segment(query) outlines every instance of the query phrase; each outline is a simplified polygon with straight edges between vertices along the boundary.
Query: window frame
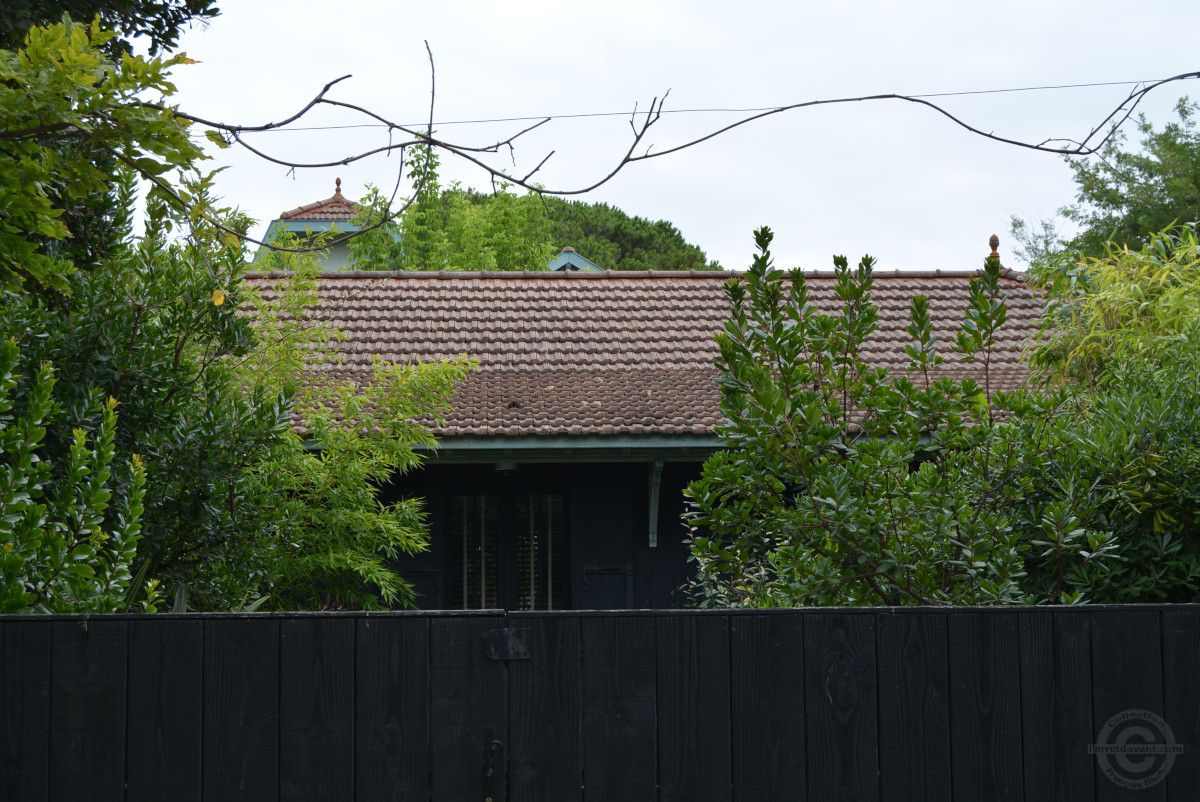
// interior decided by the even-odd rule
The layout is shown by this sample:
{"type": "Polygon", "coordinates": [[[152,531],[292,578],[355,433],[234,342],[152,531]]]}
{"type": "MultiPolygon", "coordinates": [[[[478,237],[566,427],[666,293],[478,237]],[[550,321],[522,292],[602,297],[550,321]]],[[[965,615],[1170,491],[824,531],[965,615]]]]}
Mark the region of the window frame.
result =
{"type": "MultiPolygon", "coordinates": [[[[455,526],[458,505],[468,498],[476,505],[483,498],[486,504],[498,502],[500,506],[495,512],[498,527],[495,536],[496,558],[494,562],[496,580],[494,598],[500,609],[523,610],[518,561],[520,536],[517,511],[520,498],[539,497],[539,513],[546,497],[560,499],[560,538],[551,553],[551,560],[561,573],[559,581],[561,605],[533,607],[537,610],[572,608],[570,506],[570,494],[565,488],[550,486],[527,486],[519,489],[500,485],[470,485],[445,490],[444,502],[445,517],[437,535],[443,538],[443,561],[446,579],[444,602],[445,609],[491,609],[487,607],[463,607],[463,590],[467,591],[468,599],[479,596],[485,604],[490,601],[486,578],[481,593],[473,593],[457,578],[470,574],[463,568],[465,554],[459,542],[464,533],[455,526]]],[[[486,511],[472,509],[471,521],[486,524],[486,511]]],[[[494,564],[485,558],[481,565],[494,564]]]]}

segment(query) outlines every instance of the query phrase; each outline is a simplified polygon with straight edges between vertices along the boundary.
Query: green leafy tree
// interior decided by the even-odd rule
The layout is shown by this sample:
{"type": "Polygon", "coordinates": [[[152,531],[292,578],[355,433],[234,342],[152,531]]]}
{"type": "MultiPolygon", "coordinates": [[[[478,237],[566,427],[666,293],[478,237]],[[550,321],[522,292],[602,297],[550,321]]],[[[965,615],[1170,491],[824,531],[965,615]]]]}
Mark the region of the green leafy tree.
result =
{"type": "Polygon", "coordinates": [[[1152,367],[1136,362],[1114,366],[1113,382],[1079,399],[1072,436],[1063,442],[1045,478],[1060,490],[1064,503],[1070,503],[1083,527],[1108,533],[1114,546],[1114,560],[1106,561],[1096,573],[1087,597],[1094,602],[1119,603],[1171,602],[1194,603],[1200,599],[1200,432],[1194,411],[1200,407],[1200,371],[1195,356],[1152,367]]]}
{"type": "Polygon", "coordinates": [[[117,60],[104,55],[100,49],[114,37],[96,20],[90,26],[66,21],[47,28],[31,28],[21,50],[0,50],[0,288],[71,293],[67,276],[77,267],[92,267],[102,258],[111,241],[111,219],[120,210],[110,199],[116,164],[159,179],[181,166],[196,164],[203,156],[199,146],[189,138],[187,126],[169,110],[147,105],[142,101],[148,92],[168,97],[175,89],[168,79],[169,68],[186,61],[185,57],[143,59],[126,55],[117,60]]]}
{"type": "MultiPolygon", "coordinates": [[[[672,224],[664,220],[652,221],[639,217],[632,217],[619,209],[604,203],[590,203],[553,197],[518,197],[506,192],[489,194],[468,191],[462,196],[473,205],[496,215],[495,206],[519,211],[521,215],[507,225],[508,230],[535,230],[539,239],[548,243],[552,256],[568,245],[603,268],[613,270],[720,270],[720,264],[708,261],[702,249],[688,243],[672,224]]],[[[496,231],[504,231],[506,226],[492,226],[496,231]]],[[[530,263],[540,265],[544,260],[530,263]]]]}
{"type": "MultiPolygon", "coordinates": [[[[412,589],[395,571],[397,557],[427,548],[427,528],[421,502],[413,498],[385,505],[379,499],[379,487],[420,464],[420,450],[437,446],[426,422],[448,409],[454,386],[476,363],[465,358],[414,365],[375,365],[370,373],[355,379],[306,381],[297,390],[295,427],[281,433],[280,443],[255,469],[262,492],[283,500],[277,515],[286,521],[268,580],[272,605],[283,609],[333,606],[380,607],[412,602],[412,589]]],[[[320,376],[319,369],[337,360],[332,348],[341,335],[307,312],[319,304],[315,281],[317,262],[311,255],[277,252],[267,257],[269,266],[284,275],[267,292],[243,294],[243,305],[253,316],[259,346],[239,367],[240,374],[260,387],[287,388],[297,376],[320,376]]]]}
{"type": "Polygon", "coordinates": [[[957,357],[983,366],[983,384],[936,377],[942,354],[935,348],[925,299],[912,299],[907,373],[892,377],[865,364],[856,353],[874,326],[869,259],[853,270],[837,259],[839,314],[823,314],[810,305],[801,273],[786,279],[769,265],[767,232],[759,232],[760,254],[745,278],[727,286],[734,314],[719,339],[722,404],[728,422],[720,431],[730,450],[712,457],[690,490],[696,505],[692,551],[700,569],[696,588],[706,604],[750,605],[1081,602],[1195,602],[1200,594],[1200,424],[1200,243],[1193,228],[1155,234],[1142,250],[1110,247],[1105,257],[1041,267],[1033,278],[1048,301],[1043,327],[1031,358],[1045,391],[991,392],[986,377],[996,331],[1006,319],[995,260],[973,281],[963,326],[950,347],[957,357]]]}
{"type": "Polygon", "coordinates": [[[1143,115],[1138,117],[1139,149],[1128,150],[1123,132],[1112,137],[1094,158],[1068,160],[1077,189],[1076,204],[1060,208],[1060,216],[1082,229],[1074,238],[1063,237],[1053,221],[1028,222],[1014,217],[1012,230],[1022,249],[1022,257],[1031,264],[1052,258],[1056,254],[1078,251],[1089,257],[1105,257],[1108,242],[1140,250],[1157,232],[1175,224],[1200,223],[1200,131],[1196,124],[1197,104],[1184,97],[1176,104],[1177,121],[1169,122],[1159,131],[1143,115]]]}
{"type": "MultiPolygon", "coordinates": [[[[71,430],[98,428],[96,399],[112,396],[122,402],[111,440],[117,455],[142,454],[146,470],[141,536],[128,603],[136,602],[149,577],[176,593],[183,587],[192,609],[232,609],[260,599],[277,609],[311,608],[336,603],[370,608],[405,603],[410,591],[392,567],[397,555],[425,547],[425,523],[418,502],[381,505],[377,486],[418,462],[417,447],[435,445],[424,421],[446,407],[455,383],[471,366],[467,360],[420,366],[381,366],[363,380],[295,383],[315,365],[330,360],[329,345],[339,336],[304,311],[317,302],[312,256],[287,254],[292,277],[269,294],[255,292],[240,279],[248,268],[240,242],[197,218],[152,203],[145,237],[125,238],[103,266],[79,278],[67,310],[35,295],[9,295],[3,317],[5,333],[22,340],[25,365],[54,360],[60,375],[53,394],[62,414],[46,435],[45,454],[60,463],[71,448],[71,430]]],[[[27,383],[16,398],[28,406],[34,390],[27,383]]],[[[204,204],[205,186],[192,186],[192,195],[204,204]]]]}
{"type": "MultiPolygon", "coordinates": [[[[167,163],[187,144],[186,127],[178,124],[169,111],[140,104],[147,91],[173,92],[162,80],[162,68],[173,62],[127,60],[133,38],[149,41],[151,54],[173,49],[184,25],[217,16],[214,0],[60,0],[45,1],[11,0],[0,7],[0,47],[25,57],[5,61],[8,96],[0,89],[7,125],[0,137],[19,144],[19,150],[5,149],[21,165],[11,176],[26,179],[36,173],[36,183],[23,186],[34,194],[34,205],[17,198],[7,199],[25,215],[31,211],[49,226],[32,228],[18,218],[16,231],[24,233],[53,264],[89,269],[102,261],[114,239],[113,221],[121,210],[105,179],[129,165],[161,180],[163,170],[145,158],[149,155],[166,156],[167,163]],[[93,23],[90,37],[55,37],[56,23],[65,23],[67,31],[73,30],[71,20],[96,20],[104,32],[98,37],[93,23]],[[26,94],[34,102],[21,106],[26,94]]],[[[30,286],[39,292],[43,288],[36,275],[30,286]]],[[[5,265],[0,262],[0,280],[4,280],[5,265]]]]}
{"type": "Polygon", "coordinates": [[[620,210],[607,204],[565,200],[560,198],[546,198],[546,214],[550,222],[550,238],[560,251],[563,246],[570,246],[600,266],[612,270],[721,270],[720,264],[708,260],[703,250],[687,242],[675,226],[665,220],[653,221],[639,217],[632,217],[620,210]]]}
{"type": "MultiPolygon", "coordinates": [[[[368,184],[365,196],[358,202],[359,212],[351,218],[351,222],[361,228],[348,242],[352,267],[357,270],[400,270],[405,263],[405,253],[401,246],[400,224],[395,221],[389,199],[373,186],[368,184]]],[[[286,261],[276,260],[281,269],[291,269],[286,261]]],[[[440,253],[443,245],[440,239],[434,245],[440,253]]]]}
{"type": "Polygon", "coordinates": [[[379,500],[379,487],[421,464],[417,446],[437,446],[427,426],[415,423],[412,416],[443,408],[452,394],[453,384],[470,366],[463,359],[457,363],[380,367],[369,384],[343,383],[338,389],[336,407],[310,406],[304,420],[306,435],[288,431],[277,448],[255,468],[264,492],[280,494],[287,499],[279,553],[266,586],[272,596],[271,605],[281,609],[312,609],[331,606],[368,608],[391,607],[414,602],[411,588],[395,571],[398,558],[428,548],[427,527],[421,500],[410,498],[386,505],[379,500]],[[363,428],[364,421],[370,421],[371,431],[363,428]]]}
{"type": "MultiPolygon", "coordinates": [[[[124,479],[125,491],[113,506],[116,402],[111,399],[101,407],[100,426],[91,439],[83,429],[74,430],[60,466],[47,459],[43,448],[47,428],[59,414],[51,395],[55,382],[53,368],[44,364],[33,378],[27,406],[21,414],[15,414],[13,392],[17,384],[18,345],[12,339],[0,343],[0,511],[0,613],[14,613],[34,609],[44,612],[116,612],[124,609],[139,537],[146,472],[136,454],[131,457],[124,479]]],[[[155,583],[150,582],[144,609],[154,610],[155,583]]]]}
{"type": "Polygon", "coordinates": [[[413,148],[413,166],[408,175],[418,190],[395,222],[369,228],[393,216],[388,200],[371,186],[362,202],[363,211],[351,221],[369,229],[350,240],[351,259],[356,270],[541,270],[557,251],[550,242],[548,222],[541,199],[532,194],[518,195],[501,186],[493,195],[483,196],[454,184],[444,190],[439,183],[437,154],[423,145],[413,148]]]}
{"type": "Polygon", "coordinates": [[[445,189],[439,184],[437,154],[422,145],[412,148],[409,177],[417,191],[395,222],[369,228],[393,215],[388,199],[371,186],[362,202],[363,210],[352,222],[369,229],[351,239],[349,245],[356,270],[539,270],[568,244],[604,268],[615,270],[675,269],[720,270],[698,247],[688,244],[671,223],[631,217],[613,206],[512,193],[506,185],[484,194],[455,184],[445,189]]]}
{"type": "Polygon", "coordinates": [[[542,199],[533,194],[516,195],[503,186],[488,196],[485,205],[475,202],[479,194],[454,185],[444,196],[450,228],[450,240],[462,255],[462,270],[542,270],[560,249],[554,248],[542,199]]]}
{"type": "Polygon", "coordinates": [[[755,233],[759,251],[749,272],[725,285],[733,315],[718,338],[721,404],[727,422],[717,430],[728,449],[712,457],[688,491],[694,503],[692,553],[699,566],[698,590],[706,604],[766,606],[909,604],[980,604],[1078,600],[1111,546],[1104,533],[1085,530],[1070,508],[1044,495],[1039,481],[1053,458],[1062,395],[992,392],[987,376],[997,333],[1008,315],[999,287],[1000,263],[992,259],[972,283],[966,321],[950,347],[956,358],[983,364],[984,384],[938,375],[944,357],[937,347],[926,298],[912,299],[908,372],[895,377],[865,362],[860,352],[877,325],[871,297],[873,260],[866,256],[855,269],[842,257],[835,258],[839,314],[822,313],[811,302],[802,272],[785,275],[771,265],[768,228],[755,233]]]}
{"type": "Polygon", "coordinates": [[[1047,307],[1033,360],[1045,379],[1070,381],[1089,389],[1113,383],[1115,365],[1134,359],[1150,364],[1164,364],[1186,356],[1200,329],[1200,250],[1197,246],[1197,231],[1180,227],[1153,234],[1146,245],[1136,250],[1110,245],[1101,257],[1085,257],[1043,266],[1033,272],[1032,279],[1047,295],[1047,307]]]}
{"type": "MultiPolygon", "coordinates": [[[[71,303],[65,307],[36,295],[8,295],[1,318],[5,335],[21,339],[24,364],[54,363],[58,376],[54,396],[63,414],[46,438],[51,455],[65,454],[73,428],[97,429],[96,399],[113,397],[122,405],[113,440],[118,455],[140,454],[148,469],[138,564],[141,576],[160,579],[171,585],[187,580],[197,586],[197,595],[222,605],[242,595],[256,566],[257,530],[267,539],[276,529],[265,522],[254,495],[253,464],[288,425],[291,398],[242,386],[232,368],[233,361],[251,351],[255,339],[251,323],[236,314],[237,272],[243,268],[238,241],[228,242],[153,202],[145,238],[122,238],[102,265],[75,278],[71,303]],[[170,231],[181,223],[189,229],[170,231]]],[[[133,204],[128,184],[122,202],[133,204]]]]}
{"type": "Polygon", "coordinates": [[[21,46],[27,33],[33,25],[44,27],[60,22],[65,14],[76,20],[90,20],[98,17],[102,27],[115,32],[119,38],[115,37],[107,43],[107,49],[116,55],[130,51],[130,40],[140,37],[148,39],[153,53],[174,49],[183,30],[194,22],[205,23],[219,14],[214,0],[7,0],[0,8],[0,48],[16,49],[21,46]]]}
{"type": "Polygon", "coordinates": [[[43,609],[101,608],[123,593],[125,607],[153,599],[159,581],[197,609],[232,609],[269,600],[275,606],[314,606],[324,597],[368,606],[401,602],[407,590],[388,563],[398,552],[423,547],[424,524],[415,502],[388,509],[378,503],[375,484],[416,460],[414,444],[432,444],[427,431],[415,421],[434,416],[470,363],[379,370],[362,385],[334,380],[297,394],[292,385],[324,342],[296,299],[304,293],[255,302],[252,315],[238,312],[252,297],[240,281],[248,266],[237,232],[249,223],[210,201],[211,177],[188,178],[201,154],[171,113],[141,100],[143,90],[171,91],[166,69],[182,60],[109,59],[97,51],[111,35],[66,21],[46,31],[31,29],[25,50],[2,56],[8,82],[0,82],[0,102],[13,111],[0,135],[0,198],[0,277],[12,291],[0,296],[0,336],[19,342],[10,397],[21,437],[10,445],[40,466],[23,480],[28,488],[5,500],[3,515],[26,516],[29,499],[80,499],[77,506],[48,509],[48,522],[75,514],[88,540],[27,533],[9,542],[13,552],[70,567],[63,576],[82,576],[81,560],[107,579],[102,593],[28,576],[16,599],[43,609]],[[61,198],[79,197],[84,208],[98,195],[112,199],[105,249],[55,250],[70,235],[61,198]],[[151,191],[145,237],[132,238],[133,174],[161,179],[177,168],[181,175],[151,191]],[[128,167],[114,174],[68,155],[80,143],[128,167]],[[109,462],[141,464],[145,471],[110,472],[109,462]],[[95,432],[96,457],[85,455],[86,440],[78,432],[95,432]],[[43,380],[42,364],[54,364],[58,381],[43,380]],[[109,397],[122,405],[117,417],[101,402],[109,397]],[[306,425],[311,438],[302,442],[292,424],[306,425]],[[107,570],[101,540],[115,550],[107,570]],[[71,274],[80,258],[91,268],[71,274]]]}
{"type": "Polygon", "coordinates": [[[1116,541],[1119,560],[1106,563],[1092,600],[1115,602],[1154,601],[1194,602],[1200,594],[1200,426],[1195,411],[1200,408],[1200,245],[1194,228],[1179,228],[1152,235],[1146,245],[1136,250],[1109,246],[1105,255],[1042,267],[1033,276],[1048,297],[1047,313],[1033,360],[1043,381],[1065,387],[1073,396],[1073,437],[1063,442],[1049,478],[1057,485],[1070,487],[1079,515],[1088,527],[1109,531],[1116,541]]]}
{"type": "Polygon", "coordinates": [[[1179,119],[1157,130],[1143,116],[1139,117],[1138,130],[1141,136],[1141,148],[1137,151],[1124,150],[1124,136],[1114,137],[1105,145],[1098,158],[1072,162],[1078,203],[1063,210],[1065,217],[1084,228],[1072,245],[1090,256],[1102,256],[1106,254],[1105,244],[1110,241],[1136,249],[1146,244],[1154,233],[1177,223],[1194,223],[1200,221],[1200,131],[1196,126],[1197,105],[1184,98],[1175,106],[1179,119]]]}
{"type": "MultiPolygon", "coordinates": [[[[447,231],[447,220],[441,201],[441,189],[438,172],[439,160],[437,153],[430,147],[416,146],[411,155],[413,163],[409,176],[415,183],[416,192],[409,207],[401,217],[399,235],[401,260],[397,266],[406,270],[433,270],[446,269],[451,257],[451,247],[447,231]]],[[[351,244],[351,260],[358,267],[357,249],[351,244]]],[[[386,214],[391,211],[385,206],[381,211],[386,214]]]]}

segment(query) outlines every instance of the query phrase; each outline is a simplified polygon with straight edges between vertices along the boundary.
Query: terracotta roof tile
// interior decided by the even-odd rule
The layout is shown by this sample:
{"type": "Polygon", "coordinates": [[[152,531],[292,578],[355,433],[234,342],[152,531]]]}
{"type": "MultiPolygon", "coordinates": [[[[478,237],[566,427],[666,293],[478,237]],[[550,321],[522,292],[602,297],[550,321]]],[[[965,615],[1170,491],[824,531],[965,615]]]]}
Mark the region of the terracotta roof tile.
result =
{"type": "MultiPolygon", "coordinates": [[[[655,434],[711,434],[721,419],[714,363],[717,351],[713,338],[729,315],[722,284],[732,274],[704,272],[572,273],[358,273],[348,271],[322,274],[317,287],[323,300],[314,314],[335,324],[346,336],[339,346],[342,364],[319,369],[333,376],[367,378],[373,358],[402,363],[470,355],[481,364],[457,389],[453,408],[438,436],[468,435],[655,434]]],[[[879,327],[865,349],[872,362],[897,372],[905,369],[909,298],[918,293],[928,297],[948,376],[980,378],[982,367],[958,362],[947,346],[966,309],[969,273],[877,273],[872,295],[879,310],[879,327]]],[[[1020,346],[1033,332],[1042,304],[1018,276],[1002,279],[1010,315],[993,362],[993,388],[1010,389],[1025,380],[1020,346]]],[[[812,301],[827,311],[837,307],[830,274],[814,274],[808,279],[812,301]]],[[[273,274],[251,276],[270,298],[273,274]]]]}
{"type": "Polygon", "coordinates": [[[312,221],[330,221],[345,222],[360,211],[358,204],[345,198],[341,192],[341,182],[339,177],[335,185],[335,194],[327,199],[311,203],[280,213],[279,219],[299,222],[312,221]]]}

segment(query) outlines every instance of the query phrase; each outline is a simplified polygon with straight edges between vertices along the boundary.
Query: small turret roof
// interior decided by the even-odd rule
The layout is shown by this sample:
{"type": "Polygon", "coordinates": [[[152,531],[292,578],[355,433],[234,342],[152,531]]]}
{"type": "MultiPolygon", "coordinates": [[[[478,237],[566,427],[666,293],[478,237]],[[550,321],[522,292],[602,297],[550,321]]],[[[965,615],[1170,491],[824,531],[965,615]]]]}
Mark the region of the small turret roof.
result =
{"type": "Polygon", "coordinates": [[[327,199],[307,204],[281,213],[277,219],[296,222],[315,221],[328,221],[345,222],[360,211],[358,203],[345,199],[341,191],[341,179],[337,178],[335,184],[335,192],[333,196],[327,199]]]}

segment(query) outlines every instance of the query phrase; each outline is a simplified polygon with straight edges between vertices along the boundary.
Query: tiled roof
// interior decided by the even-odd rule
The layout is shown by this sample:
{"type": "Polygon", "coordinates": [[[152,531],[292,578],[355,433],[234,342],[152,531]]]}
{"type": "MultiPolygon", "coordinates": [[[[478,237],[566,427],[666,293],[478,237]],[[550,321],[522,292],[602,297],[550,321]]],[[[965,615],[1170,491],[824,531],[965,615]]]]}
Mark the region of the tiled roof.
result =
{"type": "Polygon", "coordinates": [[[280,213],[278,220],[283,220],[299,222],[304,221],[328,221],[345,222],[360,211],[357,204],[344,198],[341,192],[339,177],[335,185],[335,194],[327,199],[311,203],[280,213]]]}
{"type": "MultiPolygon", "coordinates": [[[[366,376],[374,357],[395,362],[432,360],[468,354],[481,365],[458,387],[453,410],[437,435],[712,434],[720,419],[713,338],[729,315],[722,284],[733,274],[709,272],[362,273],[323,273],[317,284],[322,301],[315,312],[347,335],[339,345],[342,364],[323,367],[330,375],[366,376]]],[[[905,367],[909,300],[915,294],[927,295],[949,375],[979,377],[980,367],[955,362],[948,346],[966,307],[969,273],[877,273],[872,296],[879,310],[879,327],[864,353],[871,361],[897,371],[905,367]]],[[[993,388],[1011,388],[1025,379],[1020,360],[1021,343],[1032,333],[1041,304],[1019,278],[1004,278],[1009,317],[992,368],[993,388]]],[[[828,311],[836,308],[831,274],[814,274],[808,280],[813,301],[828,311]]],[[[273,273],[250,277],[269,294],[273,273]]]]}

